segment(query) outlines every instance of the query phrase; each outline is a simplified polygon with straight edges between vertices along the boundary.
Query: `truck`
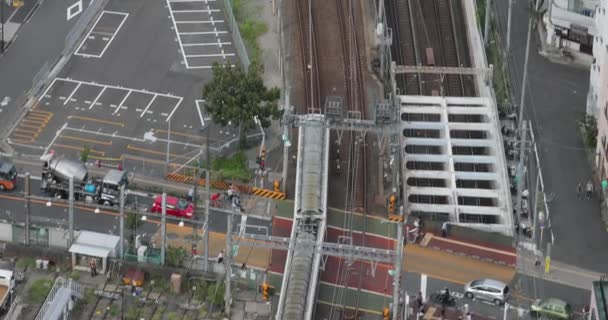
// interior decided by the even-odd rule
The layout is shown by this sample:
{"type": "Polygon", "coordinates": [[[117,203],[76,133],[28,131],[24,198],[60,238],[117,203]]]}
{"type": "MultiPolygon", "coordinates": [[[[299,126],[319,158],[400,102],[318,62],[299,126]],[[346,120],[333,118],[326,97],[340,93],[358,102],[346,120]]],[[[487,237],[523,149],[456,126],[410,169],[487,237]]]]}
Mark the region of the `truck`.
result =
{"type": "Polygon", "coordinates": [[[94,202],[109,206],[117,205],[119,201],[120,189],[123,185],[127,188],[128,182],[128,177],[127,173],[119,170],[110,169],[101,180],[92,178],[84,164],[80,162],[51,155],[42,156],[43,165],[41,179],[41,189],[51,196],[62,199],[68,198],[69,188],[69,182],[72,178],[74,186],[74,200],[83,200],[90,203],[94,202]]]}
{"type": "Polygon", "coordinates": [[[6,303],[11,299],[7,299],[11,296],[13,289],[15,285],[15,280],[13,275],[13,271],[4,269],[0,269],[0,308],[10,308],[10,304],[6,303]]]}
{"type": "Polygon", "coordinates": [[[6,161],[0,160],[0,191],[9,191],[13,190],[16,186],[17,178],[17,172],[13,163],[6,161]]]}

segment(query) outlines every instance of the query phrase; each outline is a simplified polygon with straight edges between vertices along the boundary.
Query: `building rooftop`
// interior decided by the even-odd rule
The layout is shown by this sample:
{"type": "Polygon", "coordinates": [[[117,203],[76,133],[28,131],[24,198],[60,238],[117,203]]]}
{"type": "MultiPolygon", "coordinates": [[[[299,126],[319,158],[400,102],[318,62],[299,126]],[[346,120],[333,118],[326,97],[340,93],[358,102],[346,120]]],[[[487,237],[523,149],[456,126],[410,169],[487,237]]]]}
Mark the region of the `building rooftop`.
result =
{"type": "Polygon", "coordinates": [[[498,232],[512,236],[513,222],[509,199],[510,195],[505,160],[502,149],[502,140],[494,105],[491,99],[478,97],[400,96],[401,104],[400,112],[402,128],[401,144],[403,157],[405,194],[407,206],[406,211],[416,215],[429,215],[451,223],[487,231],[498,232]]]}

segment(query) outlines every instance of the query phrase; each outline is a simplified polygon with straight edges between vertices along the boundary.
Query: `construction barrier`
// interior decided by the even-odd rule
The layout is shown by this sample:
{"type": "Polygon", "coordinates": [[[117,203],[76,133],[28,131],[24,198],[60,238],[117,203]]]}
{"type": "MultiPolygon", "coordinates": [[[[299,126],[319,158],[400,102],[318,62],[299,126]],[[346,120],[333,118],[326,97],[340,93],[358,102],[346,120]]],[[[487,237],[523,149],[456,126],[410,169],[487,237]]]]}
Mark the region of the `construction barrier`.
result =
{"type": "MultiPolygon", "coordinates": [[[[286,199],[286,194],[282,192],[278,192],[271,190],[262,188],[252,187],[247,185],[233,184],[223,181],[212,181],[210,182],[210,186],[215,189],[222,190],[227,190],[231,185],[235,187],[238,191],[245,194],[249,194],[261,197],[278,200],[282,200],[286,199]]],[[[167,179],[173,181],[180,183],[187,184],[193,184],[194,180],[193,177],[175,173],[171,173],[167,175],[167,179]]],[[[196,183],[200,186],[205,186],[205,179],[200,178],[196,183]]]]}

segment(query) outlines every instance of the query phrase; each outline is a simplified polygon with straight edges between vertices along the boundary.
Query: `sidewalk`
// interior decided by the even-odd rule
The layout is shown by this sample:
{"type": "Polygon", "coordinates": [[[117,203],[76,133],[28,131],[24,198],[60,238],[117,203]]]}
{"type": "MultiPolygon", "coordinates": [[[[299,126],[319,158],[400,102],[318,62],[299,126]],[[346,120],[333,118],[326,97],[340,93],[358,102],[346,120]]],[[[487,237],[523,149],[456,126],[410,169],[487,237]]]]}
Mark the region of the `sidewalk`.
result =
{"type": "MultiPolygon", "coordinates": [[[[239,248],[232,264],[241,265],[244,263],[249,267],[251,267],[263,270],[267,269],[271,255],[271,249],[250,246],[253,242],[249,240],[242,240],[238,241],[233,241],[233,245],[239,245],[239,248]]],[[[192,237],[193,235],[192,228],[186,226],[182,227],[172,224],[167,224],[166,235],[167,243],[168,247],[179,247],[184,248],[187,252],[191,252],[192,246],[192,237]]],[[[218,254],[222,250],[226,251],[226,234],[215,232],[209,232],[209,258],[212,263],[216,263],[218,254]]],[[[203,231],[198,231],[197,236],[197,254],[202,256],[204,253],[203,231]]],[[[160,248],[161,240],[161,230],[159,229],[152,238],[153,243],[160,248]]]]}
{"type": "Polygon", "coordinates": [[[546,269],[545,260],[540,254],[536,256],[531,251],[520,248],[518,252],[517,271],[523,274],[550,281],[569,286],[579,288],[585,290],[591,290],[593,281],[599,280],[604,274],[599,273],[574,266],[555,260],[551,260],[549,264],[549,273],[545,274],[546,269]],[[537,260],[537,256],[540,263],[537,267],[534,265],[537,260]]]}
{"type": "Polygon", "coordinates": [[[466,256],[475,259],[491,262],[496,264],[512,266],[513,268],[516,264],[517,258],[516,250],[512,248],[495,246],[478,243],[472,243],[468,241],[463,241],[452,236],[444,237],[435,236],[433,233],[427,232],[421,242],[421,246],[433,248],[433,249],[466,256]]]}

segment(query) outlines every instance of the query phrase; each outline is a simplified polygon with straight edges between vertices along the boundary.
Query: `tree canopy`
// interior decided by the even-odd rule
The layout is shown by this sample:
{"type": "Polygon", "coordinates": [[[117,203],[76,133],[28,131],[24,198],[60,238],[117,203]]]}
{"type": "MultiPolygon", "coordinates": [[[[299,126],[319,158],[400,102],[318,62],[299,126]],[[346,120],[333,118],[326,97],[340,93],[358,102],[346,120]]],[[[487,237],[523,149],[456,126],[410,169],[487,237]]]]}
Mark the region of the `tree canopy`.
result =
{"type": "Polygon", "coordinates": [[[223,65],[215,63],[212,68],[213,74],[212,81],[205,85],[203,89],[203,97],[207,104],[207,109],[215,123],[225,126],[231,123],[240,127],[239,134],[255,127],[254,116],[257,116],[264,128],[270,126],[272,119],[277,120],[284,114],[278,107],[280,92],[278,88],[268,88],[264,85],[261,75],[261,68],[259,64],[253,62],[246,73],[240,66],[223,65]]]}

